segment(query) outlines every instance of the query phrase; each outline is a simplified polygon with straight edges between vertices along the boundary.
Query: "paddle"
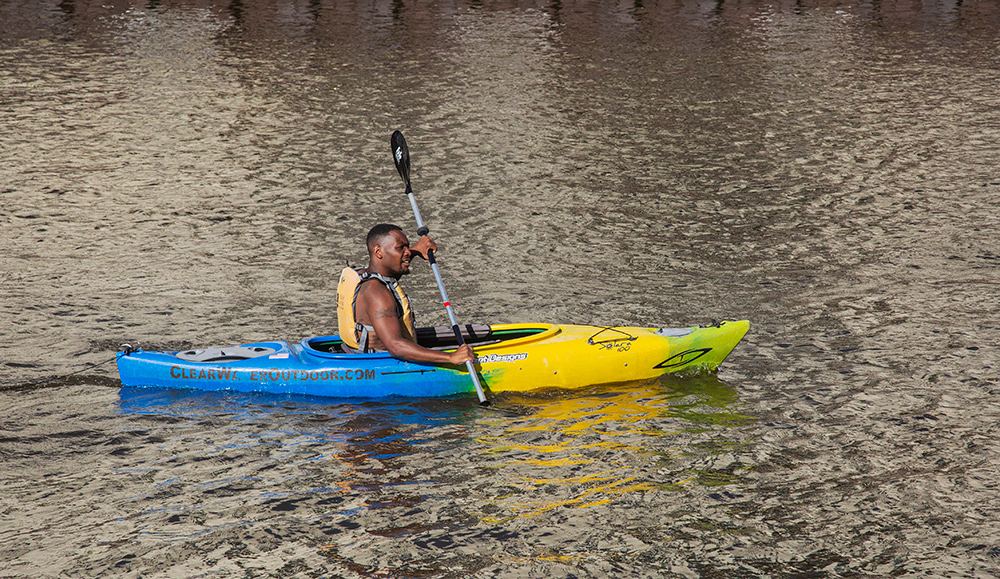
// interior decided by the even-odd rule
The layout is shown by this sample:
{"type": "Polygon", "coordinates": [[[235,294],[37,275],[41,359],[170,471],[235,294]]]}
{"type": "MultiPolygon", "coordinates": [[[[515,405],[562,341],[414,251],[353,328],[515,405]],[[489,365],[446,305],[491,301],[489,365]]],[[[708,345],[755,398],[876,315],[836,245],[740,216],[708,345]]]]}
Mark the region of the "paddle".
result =
{"type": "MultiPolygon", "coordinates": [[[[405,185],[405,190],[414,213],[418,228],[417,233],[422,236],[429,234],[429,229],[422,220],[410,182],[410,159],[407,145],[401,132],[397,130],[391,136],[390,142],[394,163],[405,185]]],[[[433,251],[427,250],[427,258],[430,264],[459,347],[465,343],[445,289],[434,255],[433,251]]],[[[467,360],[466,365],[471,377],[481,404],[488,405],[487,401],[474,366],[473,362],[467,360]]]]}

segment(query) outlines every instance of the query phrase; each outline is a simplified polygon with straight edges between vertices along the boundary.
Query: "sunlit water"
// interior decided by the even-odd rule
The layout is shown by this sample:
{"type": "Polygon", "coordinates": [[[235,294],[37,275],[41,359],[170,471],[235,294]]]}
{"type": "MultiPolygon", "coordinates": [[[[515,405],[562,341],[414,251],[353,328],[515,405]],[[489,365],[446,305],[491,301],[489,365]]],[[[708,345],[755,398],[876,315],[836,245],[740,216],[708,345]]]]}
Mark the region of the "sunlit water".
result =
{"type": "MultiPolygon", "coordinates": [[[[1000,576],[1000,297],[1000,13],[995,3],[939,0],[882,2],[370,3],[0,2],[0,551],[0,576],[657,577],[1000,576]],[[364,262],[363,235],[374,222],[415,226],[387,147],[395,128],[407,135],[420,209],[441,247],[440,264],[460,321],[527,321],[679,326],[726,318],[751,320],[751,332],[716,375],[499,397],[488,410],[470,400],[364,401],[120,388],[112,357],[122,342],[160,349],[300,338],[335,332],[334,293],[340,267],[364,262]]],[[[428,268],[421,264],[405,283],[423,326],[446,321],[428,268]]]]}

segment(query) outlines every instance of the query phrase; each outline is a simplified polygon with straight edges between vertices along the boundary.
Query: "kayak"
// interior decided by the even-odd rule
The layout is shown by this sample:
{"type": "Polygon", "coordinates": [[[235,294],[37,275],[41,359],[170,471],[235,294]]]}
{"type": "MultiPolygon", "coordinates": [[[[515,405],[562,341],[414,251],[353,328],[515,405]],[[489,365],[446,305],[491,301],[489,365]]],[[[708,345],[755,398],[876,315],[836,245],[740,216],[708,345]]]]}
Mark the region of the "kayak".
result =
{"type": "MultiPolygon", "coordinates": [[[[349,398],[417,397],[444,397],[474,393],[474,386],[465,366],[423,364],[396,359],[385,353],[348,353],[338,335],[304,338],[299,344],[275,341],[180,351],[146,351],[128,348],[116,354],[121,384],[131,387],[156,387],[292,394],[349,398]]],[[[706,326],[679,328],[658,328],[539,324],[462,325],[463,338],[474,347],[477,357],[475,368],[485,389],[494,393],[506,391],[520,392],[548,388],[576,388],[600,384],[653,379],[668,373],[715,371],[750,329],[748,321],[723,321],[706,326]]],[[[417,328],[417,340],[422,346],[447,351],[456,349],[457,343],[451,327],[417,328]]]]}

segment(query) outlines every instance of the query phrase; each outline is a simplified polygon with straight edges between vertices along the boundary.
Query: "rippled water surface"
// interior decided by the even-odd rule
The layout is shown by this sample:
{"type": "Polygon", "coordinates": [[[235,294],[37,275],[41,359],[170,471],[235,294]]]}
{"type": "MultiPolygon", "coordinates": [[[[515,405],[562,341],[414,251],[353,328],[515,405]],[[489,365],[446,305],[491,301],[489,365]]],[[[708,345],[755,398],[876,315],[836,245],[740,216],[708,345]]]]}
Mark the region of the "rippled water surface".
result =
{"type": "MultiPolygon", "coordinates": [[[[1,577],[834,577],[1000,577],[1000,169],[1000,11],[994,2],[936,0],[760,2],[212,2],[0,2],[0,560],[1,577]],[[373,223],[388,221],[415,228],[387,147],[395,128],[407,134],[420,209],[441,246],[440,265],[460,320],[685,326],[720,319],[750,319],[752,331],[716,375],[497,397],[489,410],[470,400],[369,401],[121,388],[112,357],[123,342],[164,350],[335,333],[334,295],[340,267],[365,261],[361,238],[373,223]]],[[[429,270],[423,263],[405,282],[422,326],[446,322],[429,270]]]]}

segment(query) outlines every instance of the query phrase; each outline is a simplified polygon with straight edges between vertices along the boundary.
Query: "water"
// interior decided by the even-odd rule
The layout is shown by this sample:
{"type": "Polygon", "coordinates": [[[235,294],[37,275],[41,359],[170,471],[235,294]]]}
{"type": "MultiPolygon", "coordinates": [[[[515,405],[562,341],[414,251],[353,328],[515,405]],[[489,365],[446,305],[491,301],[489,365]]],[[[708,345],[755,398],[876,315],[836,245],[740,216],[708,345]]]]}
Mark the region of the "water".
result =
{"type": "MultiPolygon", "coordinates": [[[[998,233],[1000,217],[1000,12],[994,3],[937,1],[839,2],[348,3],[0,2],[0,407],[0,576],[657,577],[994,577],[1000,575],[998,233]],[[440,264],[460,321],[675,325],[750,318],[752,330],[717,375],[497,398],[489,411],[468,400],[356,402],[290,397],[121,389],[111,360],[120,343],[177,348],[303,337],[333,331],[336,276],[345,262],[364,263],[363,234],[376,222],[414,223],[387,150],[392,129],[407,135],[421,210],[441,247],[440,264]]],[[[428,268],[420,265],[405,283],[423,326],[445,322],[428,268]]]]}

